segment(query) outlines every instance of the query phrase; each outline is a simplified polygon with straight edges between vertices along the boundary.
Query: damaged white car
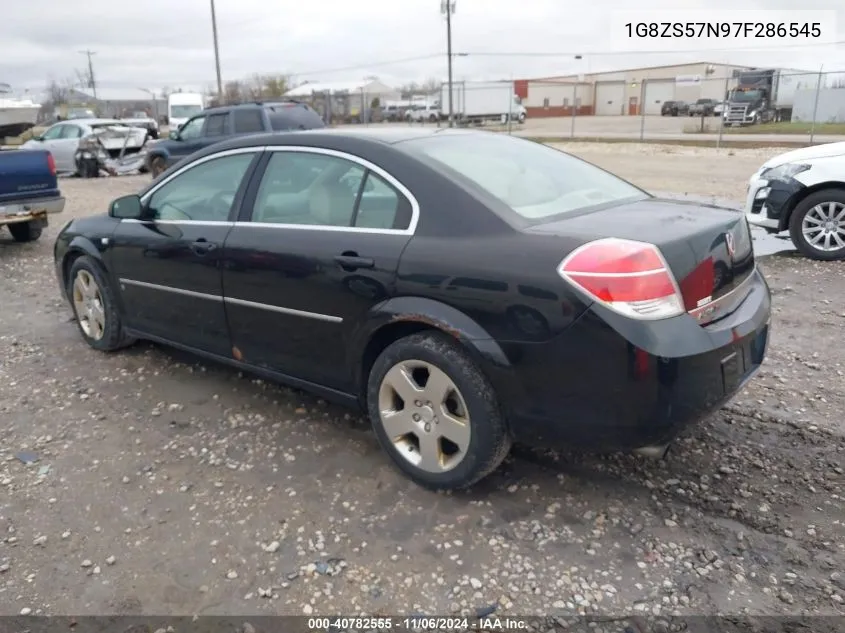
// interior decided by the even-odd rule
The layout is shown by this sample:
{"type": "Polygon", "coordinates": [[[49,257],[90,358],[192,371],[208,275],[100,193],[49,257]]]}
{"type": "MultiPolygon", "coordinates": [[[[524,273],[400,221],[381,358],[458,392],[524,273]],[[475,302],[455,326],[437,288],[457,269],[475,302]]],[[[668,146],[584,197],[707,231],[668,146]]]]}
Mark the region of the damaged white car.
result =
{"type": "Polygon", "coordinates": [[[151,136],[148,129],[141,127],[133,127],[120,120],[112,119],[77,119],[54,124],[39,136],[33,138],[22,145],[20,149],[46,149],[50,151],[56,163],[57,172],[64,175],[80,175],[88,177],[99,175],[100,171],[127,173],[123,168],[115,170],[117,160],[122,167],[128,160],[130,164],[139,163],[135,171],[143,170],[145,147],[151,136]],[[92,167],[96,158],[97,168],[92,167]]]}

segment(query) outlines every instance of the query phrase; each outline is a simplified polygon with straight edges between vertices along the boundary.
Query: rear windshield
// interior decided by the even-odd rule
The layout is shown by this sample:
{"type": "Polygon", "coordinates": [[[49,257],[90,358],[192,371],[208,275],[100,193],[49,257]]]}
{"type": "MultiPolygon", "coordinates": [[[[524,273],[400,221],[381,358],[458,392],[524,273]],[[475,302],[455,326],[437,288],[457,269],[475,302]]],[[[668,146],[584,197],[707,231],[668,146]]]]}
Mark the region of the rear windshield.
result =
{"type": "Polygon", "coordinates": [[[292,104],[290,105],[273,106],[268,108],[268,112],[271,126],[273,131],[301,130],[320,129],[325,127],[325,123],[317,112],[308,106],[300,104],[292,104]]]}
{"type": "Polygon", "coordinates": [[[498,199],[529,223],[546,221],[555,216],[596,208],[604,208],[647,198],[648,194],[614,175],[580,159],[542,144],[502,134],[474,134],[437,135],[414,139],[402,143],[403,147],[447,169],[465,181],[498,199]]]}

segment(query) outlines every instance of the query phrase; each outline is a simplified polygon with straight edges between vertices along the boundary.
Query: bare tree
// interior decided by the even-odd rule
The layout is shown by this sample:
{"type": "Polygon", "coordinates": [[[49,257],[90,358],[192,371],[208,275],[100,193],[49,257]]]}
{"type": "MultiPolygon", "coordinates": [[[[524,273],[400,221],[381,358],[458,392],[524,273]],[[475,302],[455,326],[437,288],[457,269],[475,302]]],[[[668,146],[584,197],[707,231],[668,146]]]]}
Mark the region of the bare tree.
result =
{"type": "Polygon", "coordinates": [[[227,81],[223,87],[223,99],[224,103],[238,103],[242,101],[244,92],[244,87],[240,81],[227,81]]]}
{"type": "Polygon", "coordinates": [[[65,105],[69,103],[71,91],[71,86],[68,85],[68,82],[60,82],[54,79],[51,79],[47,87],[48,102],[53,106],[65,105]]]}
{"type": "Polygon", "coordinates": [[[432,94],[439,91],[441,87],[441,82],[435,78],[429,78],[424,81],[420,87],[421,91],[426,94],[432,94]]]}

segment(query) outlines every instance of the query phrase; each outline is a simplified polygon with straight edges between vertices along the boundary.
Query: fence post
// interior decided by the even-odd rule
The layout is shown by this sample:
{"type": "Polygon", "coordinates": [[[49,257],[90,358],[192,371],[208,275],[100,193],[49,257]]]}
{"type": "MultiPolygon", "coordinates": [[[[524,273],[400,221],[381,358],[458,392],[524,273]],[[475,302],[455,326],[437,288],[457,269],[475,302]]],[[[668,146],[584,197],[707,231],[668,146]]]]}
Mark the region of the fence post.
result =
{"type": "Polygon", "coordinates": [[[723,137],[724,121],[725,119],[726,109],[729,103],[728,97],[729,87],[729,78],[725,77],[724,94],[724,98],[722,101],[722,112],[720,115],[720,122],[716,148],[717,152],[720,149],[723,137]]]}
{"type": "Polygon", "coordinates": [[[640,133],[640,142],[644,141],[645,118],[646,104],[645,105],[646,87],[647,79],[643,78],[641,86],[640,111],[641,116],[640,133]]]}
{"type": "Polygon", "coordinates": [[[577,114],[577,87],[578,85],[577,82],[573,85],[573,106],[571,122],[570,138],[573,139],[575,138],[575,118],[577,114]]]}
{"type": "Polygon", "coordinates": [[[810,140],[809,141],[812,145],[814,138],[815,125],[816,119],[821,87],[823,66],[822,64],[819,71],[814,103],[813,114],[813,120],[811,125],[810,140]]]}
{"type": "Polygon", "coordinates": [[[508,87],[509,95],[508,104],[507,129],[508,135],[512,135],[512,127],[513,107],[515,91],[513,82],[512,78],[509,84],[508,82],[508,87]]]}

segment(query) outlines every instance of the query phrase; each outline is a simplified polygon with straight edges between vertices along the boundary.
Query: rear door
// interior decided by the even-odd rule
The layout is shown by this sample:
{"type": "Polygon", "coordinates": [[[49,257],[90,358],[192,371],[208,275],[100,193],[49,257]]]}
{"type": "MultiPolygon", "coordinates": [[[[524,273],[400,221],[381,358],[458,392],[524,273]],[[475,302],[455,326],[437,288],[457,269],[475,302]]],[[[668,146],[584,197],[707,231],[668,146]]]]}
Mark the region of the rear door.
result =
{"type": "Polygon", "coordinates": [[[245,202],[242,219],[229,234],[225,247],[226,266],[223,273],[223,288],[233,345],[246,362],[262,366],[314,383],[344,391],[353,391],[349,343],[374,306],[391,296],[400,255],[413,234],[419,206],[408,190],[386,171],[356,156],[312,148],[276,147],[269,150],[261,180],[255,179],[245,202]]]}
{"type": "Polygon", "coordinates": [[[205,157],[181,169],[146,195],[143,201],[154,212],[154,219],[148,221],[122,220],[113,236],[113,245],[109,252],[109,268],[120,291],[127,325],[148,334],[220,356],[231,357],[231,351],[221,286],[221,266],[224,241],[232,226],[231,220],[241,200],[254,163],[260,155],[260,149],[246,148],[205,157]]]}

